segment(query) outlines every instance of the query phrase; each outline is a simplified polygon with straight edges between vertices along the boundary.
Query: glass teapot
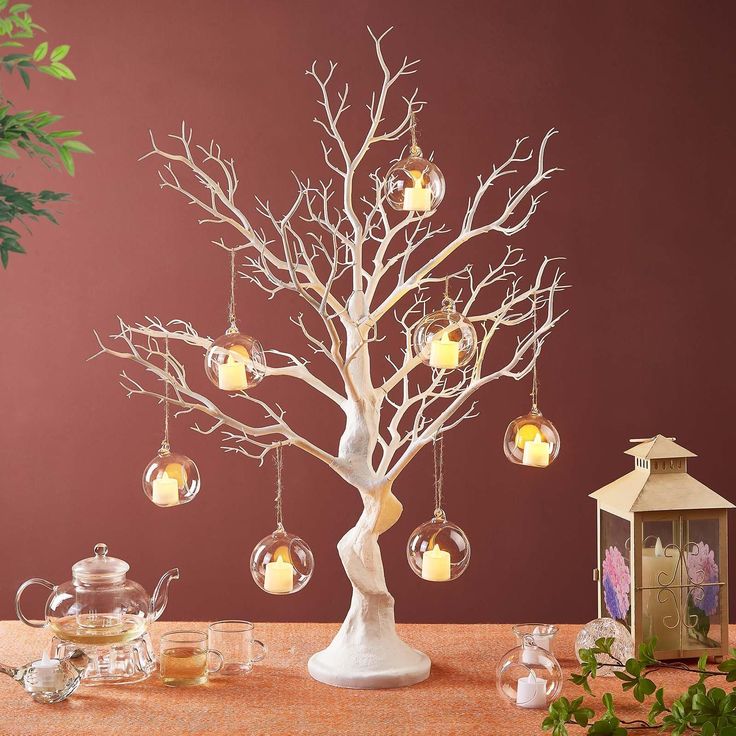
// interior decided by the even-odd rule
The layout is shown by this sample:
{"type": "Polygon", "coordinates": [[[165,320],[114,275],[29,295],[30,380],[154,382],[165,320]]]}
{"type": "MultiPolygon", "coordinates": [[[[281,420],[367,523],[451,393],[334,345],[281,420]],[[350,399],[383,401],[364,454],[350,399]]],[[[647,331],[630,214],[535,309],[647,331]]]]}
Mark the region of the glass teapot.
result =
{"type": "Polygon", "coordinates": [[[108,646],[132,641],[147,631],[148,623],[158,619],[166,607],[170,582],[179,578],[179,568],[171,569],[163,575],[150,598],[141,585],[125,577],[130,565],[121,559],[109,557],[107,545],[99,542],[94,548],[94,556],[77,562],[72,568],[72,580],[57,586],[45,579],[33,578],[23,583],[16,593],[15,604],[18,618],[27,625],[39,628],[48,626],[59,639],[89,646],[108,646]],[[42,585],[52,591],[45,606],[45,620],[40,623],[33,622],[24,615],[21,608],[21,597],[25,589],[34,584],[42,585]]]}

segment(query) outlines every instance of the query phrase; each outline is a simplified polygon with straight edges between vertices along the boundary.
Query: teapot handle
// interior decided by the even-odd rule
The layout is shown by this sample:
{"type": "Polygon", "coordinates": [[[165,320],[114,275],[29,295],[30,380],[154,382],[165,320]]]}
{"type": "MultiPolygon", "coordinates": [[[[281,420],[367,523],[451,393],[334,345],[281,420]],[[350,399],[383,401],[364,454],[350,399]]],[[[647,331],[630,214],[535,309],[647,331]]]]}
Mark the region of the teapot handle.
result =
{"type": "Polygon", "coordinates": [[[16,612],[18,619],[27,625],[36,628],[44,628],[46,624],[45,620],[40,623],[33,622],[26,618],[21,609],[20,601],[22,594],[25,590],[28,587],[35,584],[41,585],[47,588],[51,591],[55,591],[56,587],[54,584],[47,580],[39,578],[31,578],[23,583],[19,588],[16,594],[15,603],[16,612]]]}

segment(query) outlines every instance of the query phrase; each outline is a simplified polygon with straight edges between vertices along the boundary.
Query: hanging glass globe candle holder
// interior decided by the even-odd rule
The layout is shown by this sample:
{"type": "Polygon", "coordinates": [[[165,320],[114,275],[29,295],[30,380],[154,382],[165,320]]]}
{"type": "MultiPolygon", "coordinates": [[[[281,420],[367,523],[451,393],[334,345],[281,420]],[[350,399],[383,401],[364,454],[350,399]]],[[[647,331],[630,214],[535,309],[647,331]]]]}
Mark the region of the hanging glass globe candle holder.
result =
{"type": "Polygon", "coordinates": [[[258,587],[268,593],[276,595],[286,595],[298,592],[307,585],[314,571],[314,557],[308,544],[299,537],[285,531],[282,519],[282,452],[280,444],[276,449],[275,459],[277,476],[276,507],[277,526],[274,532],[258,542],[251,555],[250,562],[251,574],[258,587]]]}
{"type": "Polygon", "coordinates": [[[414,351],[424,364],[436,369],[450,370],[466,366],[474,359],[477,345],[477,336],[473,324],[464,316],[455,310],[455,305],[448,292],[449,287],[446,281],[445,294],[441,310],[428,314],[419,321],[414,330],[413,337],[414,351]]]}
{"type": "Polygon", "coordinates": [[[433,582],[445,582],[460,577],[469,565],[471,552],[469,540],[461,528],[455,524],[448,521],[442,508],[443,439],[441,435],[433,444],[435,481],[435,510],[433,518],[417,527],[410,536],[407,545],[407,559],[410,567],[415,574],[425,580],[433,582]]]}
{"type": "Polygon", "coordinates": [[[166,373],[164,403],[164,435],[161,446],[156,456],[146,466],[142,479],[143,490],[148,499],[158,506],[163,507],[175,506],[187,503],[197,495],[201,486],[199,471],[193,460],[183,454],[171,451],[169,440],[169,360],[168,335],[165,339],[166,373]]]}
{"type": "Polygon", "coordinates": [[[174,506],[188,503],[196,496],[200,488],[200,477],[196,464],[188,457],[180,453],[171,452],[166,444],[162,444],[161,448],[156,456],[149,462],[144,471],[142,480],[144,493],[156,505],[162,507],[174,506]]]}
{"type": "Polygon", "coordinates": [[[523,638],[522,644],[506,652],[499,660],[496,671],[496,684],[498,692],[510,703],[518,707],[546,709],[551,701],[558,697],[563,685],[563,675],[558,661],[552,653],[545,649],[536,645],[532,636],[528,635],[523,638]]]}
{"type": "Polygon", "coordinates": [[[504,439],[504,451],[509,461],[515,464],[524,465],[531,467],[547,467],[557,458],[560,448],[560,436],[553,423],[542,415],[535,405],[528,414],[516,418],[508,425],[504,439]]]}
{"type": "Polygon", "coordinates": [[[210,381],[218,388],[225,391],[242,391],[256,386],[265,376],[266,364],[264,351],[259,341],[249,335],[239,332],[236,322],[235,307],[235,251],[233,248],[230,252],[231,257],[229,317],[230,326],[226,332],[212,343],[205,353],[205,371],[210,381]]]}
{"type": "Polygon", "coordinates": [[[416,122],[412,111],[411,128],[412,143],[409,157],[400,160],[389,169],[386,180],[388,202],[394,210],[424,213],[431,212],[437,209],[445,194],[445,179],[439,168],[432,162],[424,158],[416,139],[416,122]]]}
{"type": "Polygon", "coordinates": [[[264,352],[260,343],[250,336],[239,332],[236,326],[232,326],[227,332],[212,343],[205,354],[205,371],[211,382],[220,389],[226,391],[239,391],[255,387],[264,378],[266,365],[264,352]]]}
{"type": "Polygon", "coordinates": [[[503,446],[507,459],[514,464],[540,468],[547,467],[554,462],[560,452],[560,436],[554,424],[542,414],[538,407],[538,387],[537,364],[538,349],[537,340],[537,309],[535,292],[532,298],[534,349],[532,372],[532,406],[530,412],[511,421],[505,431],[503,446]]]}

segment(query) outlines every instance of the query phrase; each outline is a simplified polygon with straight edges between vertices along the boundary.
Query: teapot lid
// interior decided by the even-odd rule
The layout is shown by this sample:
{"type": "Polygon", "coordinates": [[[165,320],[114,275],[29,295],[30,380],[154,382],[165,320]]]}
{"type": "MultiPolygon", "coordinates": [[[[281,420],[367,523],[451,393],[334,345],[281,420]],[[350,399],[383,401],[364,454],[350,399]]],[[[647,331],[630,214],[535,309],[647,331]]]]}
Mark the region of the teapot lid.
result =
{"type": "Polygon", "coordinates": [[[94,548],[94,556],[79,561],[72,566],[72,574],[75,579],[85,583],[108,582],[124,578],[130,566],[123,560],[108,556],[108,546],[103,543],[97,543],[94,548]]]}

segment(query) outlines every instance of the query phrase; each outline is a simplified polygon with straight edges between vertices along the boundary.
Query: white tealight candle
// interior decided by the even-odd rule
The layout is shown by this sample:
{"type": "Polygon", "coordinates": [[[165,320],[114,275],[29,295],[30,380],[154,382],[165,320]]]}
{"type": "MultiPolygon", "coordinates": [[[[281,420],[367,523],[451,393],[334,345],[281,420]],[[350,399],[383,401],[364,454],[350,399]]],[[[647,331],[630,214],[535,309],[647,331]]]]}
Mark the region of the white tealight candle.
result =
{"type": "Polygon", "coordinates": [[[516,704],[521,707],[528,708],[546,708],[547,704],[546,690],[547,682],[545,679],[537,678],[534,672],[530,671],[529,676],[520,678],[517,682],[517,691],[516,704]]]}
{"type": "Polygon", "coordinates": [[[246,389],[247,385],[247,376],[245,363],[235,359],[229,354],[225,363],[218,366],[218,387],[222,390],[234,391],[246,389]]]}
{"type": "MultiPolygon", "coordinates": [[[[550,651],[552,636],[543,634],[540,626],[535,626],[532,632],[531,637],[535,646],[550,651]]],[[[522,662],[525,664],[540,664],[540,653],[535,648],[527,646],[523,646],[522,655],[522,662]]]]}
{"type": "Polygon", "coordinates": [[[422,579],[441,582],[450,580],[451,576],[451,562],[450,553],[442,550],[436,543],[431,549],[422,555],[422,579]]]}
{"type": "Polygon", "coordinates": [[[430,188],[422,186],[423,180],[423,175],[421,171],[413,170],[409,172],[413,179],[413,186],[404,188],[404,197],[402,209],[406,211],[429,211],[431,208],[431,197],[432,193],[430,188]]]}
{"type": "Polygon", "coordinates": [[[293,589],[293,583],[294,569],[292,563],[285,561],[280,554],[276,560],[266,564],[264,586],[265,590],[270,593],[290,593],[293,589]]]}
{"type": "Polygon", "coordinates": [[[547,467],[549,464],[551,449],[550,443],[543,441],[540,433],[538,432],[534,440],[524,442],[522,463],[525,465],[536,467],[547,467]]]}
{"type": "Polygon", "coordinates": [[[171,506],[179,503],[179,485],[177,479],[169,476],[165,470],[162,476],[153,480],[152,485],[152,501],[159,506],[171,506]]]}
{"type": "Polygon", "coordinates": [[[446,331],[439,339],[433,339],[430,344],[430,367],[438,369],[453,369],[458,367],[459,363],[459,343],[450,339],[446,331]]]}
{"type": "Polygon", "coordinates": [[[50,658],[45,650],[40,659],[32,663],[34,679],[33,691],[57,691],[63,688],[64,684],[64,675],[60,668],[60,660],[55,658],[50,658]]]}

